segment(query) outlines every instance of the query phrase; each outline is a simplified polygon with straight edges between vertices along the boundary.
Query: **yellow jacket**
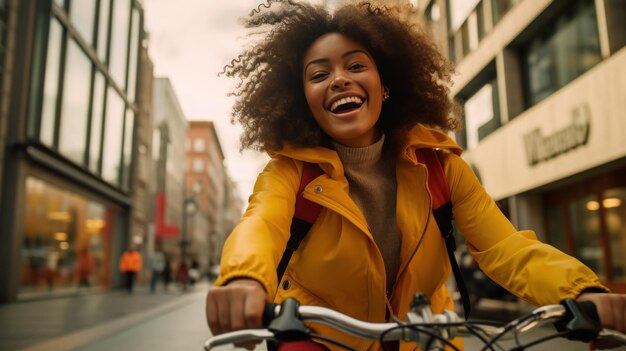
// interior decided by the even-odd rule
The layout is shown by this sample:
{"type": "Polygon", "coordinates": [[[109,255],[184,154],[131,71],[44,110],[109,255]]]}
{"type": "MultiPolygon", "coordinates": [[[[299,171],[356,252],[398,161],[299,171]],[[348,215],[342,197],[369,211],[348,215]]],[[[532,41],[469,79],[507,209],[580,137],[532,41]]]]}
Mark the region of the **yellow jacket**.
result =
{"type": "MultiPolygon", "coordinates": [[[[330,307],[361,320],[384,322],[387,308],[401,319],[405,317],[415,292],[423,292],[430,298],[434,312],[455,308],[444,283],[451,272],[444,242],[432,214],[430,193],[427,188],[427,168],[416,160],[415,149],[423,147],[446,149],[442,154],[445,173],[449,185],[455,223],[467,240],[470,252],[488,275],[520,298],[537,305],[559,303],[562,299],[576,297],[582,290],[592,287],[603,287],[594,273],[577,260],[537,240],[533,231],[517,231],[499,210],[466,163],[458,156],[462,150],[443,133],[417,125],[411,130],[406,145],[398,156],[396,168],[397,184],[397,224],[402,240],[399,269],[392,295],[387,300],[384,262],[361,211],[349,196],[348,185],[341,162],[335,151],[325,148],[287,149],[271,154],[272,158],[258,178],[247,210],[225,244],[222,255],[221,274],[215,285],[222,285],[236,277],[249,277],[261,282],[272,299],[277,303],[288,297],[294,297],[302,304],[330,307]],[[283,277],[290,282],[288,289],[284,283],[278,288],[276,269],[290,234],[289,230],[302,168],[302,161],[318,163],[325,173],[308,184],[304,191],[304,197],[323,206],[319,217],[293,256],[283,277]]],[[[325,335],[348,343],[360,350],[377,350],[376,342],[350,337],[323,326],[315,327],[325,335]]],[[[415,344],[402,345],[402,350],[414,349],[415,344]]]]}

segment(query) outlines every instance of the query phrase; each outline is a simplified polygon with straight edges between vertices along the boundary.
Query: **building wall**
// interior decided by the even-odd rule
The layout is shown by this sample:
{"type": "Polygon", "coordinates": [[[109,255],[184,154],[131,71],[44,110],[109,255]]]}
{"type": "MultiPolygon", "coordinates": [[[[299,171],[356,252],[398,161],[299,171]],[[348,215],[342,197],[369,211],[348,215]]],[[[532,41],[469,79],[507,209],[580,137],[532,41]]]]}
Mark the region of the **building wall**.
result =
{"type": "Polygon", "coordinates": [[[224,157],[214,123],[210,121],[191,121],[188,135],[187,150],[187,188],[190,194],[198,204],[198,214],[206,219],[206,228],[199,228],[199,235],[203,240],[202,252],[198,255],[203,256],[206,269],[211,265],[215,263],[219,255],[216,248],[222,235],[223,229],[223,218],[225,199],[224,181],[228,176],[223,165],[224,157]]]}
{"type": "Polygon", "coordinates": [[[478,173],[485,188],[494,198],[508,204],[510,219],[519,229],[534,229],[541,239],[576,257],[595,270],[604,282],[617,291],[626,291],[626,262],[618,252],[626,247],[626,233],[623,229],[626,222],[626,180],[622,177],[626,168],[626,127],[624,120],[626,93],[626,70],[625,27],[616,25],[616,18],[624,15],[624,2],[608,0],[477,0],[474,7],[468,9],[460,19],[450,15],[463,3],[459,0],[433,1],[445,15],[435,25],[446,33],[438,44],[457,65],[452,94],[465,108],[464,129],[456,134],[457,141],[467,149],[463,156],[478,173]]]}
{"type": "Polygon", "coordinates": [[[168,256],[179,257],[180,253],[180,244],[183,221],[183,203],[185,198],[184,189],[184,175],[186,155],[185,147],[187,128],[187,122],[171,82],[167,77],[154,78],[152,103],[153,119],[153,139],[152,146],[153,168],[156,176],[150,188],[155,191],[151,195],[156,201],[156,193],[165,193],[165,214],[164,221],[167,226],[175,226],[179,229],[174,233],[162,236],[155,232],[157,246],[162,245],[162,248],[168,256]]]}
{"type": "Polygon", "coordinates": [[[153,73],[154,69],[153,64],[149,56],[147,48],[142,47],[140,54],[142,65],[140,77],[139,112],[137,120],[134,152],[135,168],[133,171],[134,177],[132,216],[132,221],[131,234],[140,236],[142,242],[149,243],[143,246],[145,255],[148,256],[152,253],[153,246],[149,235],[150,231],[154,208],[150,195],[149,183],[155,174],[149,171],[153,168],[152,153],[153,122],[152,97],[153,73]]]}

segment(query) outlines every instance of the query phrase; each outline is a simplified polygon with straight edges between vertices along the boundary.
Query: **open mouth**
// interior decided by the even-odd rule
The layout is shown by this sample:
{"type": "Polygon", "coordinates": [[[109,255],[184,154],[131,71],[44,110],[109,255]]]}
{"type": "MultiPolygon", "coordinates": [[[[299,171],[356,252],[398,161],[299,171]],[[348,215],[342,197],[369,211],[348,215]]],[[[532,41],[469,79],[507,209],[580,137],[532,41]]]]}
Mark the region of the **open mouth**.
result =
{"type": "Polygon", "coordinates": [[[329,109],[332,113],[338,114],[347,113],[359,109],[363,105],[363,101],[360,97],[354,96],[342,98],[332,103],[329,109]]]}

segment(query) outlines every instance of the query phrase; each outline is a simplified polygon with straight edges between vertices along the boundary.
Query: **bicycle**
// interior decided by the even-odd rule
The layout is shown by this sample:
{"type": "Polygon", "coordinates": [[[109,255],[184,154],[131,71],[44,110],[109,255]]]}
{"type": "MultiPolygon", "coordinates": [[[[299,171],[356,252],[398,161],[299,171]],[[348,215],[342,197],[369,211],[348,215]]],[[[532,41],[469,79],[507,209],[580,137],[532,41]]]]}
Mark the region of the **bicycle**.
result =
{"type": "Polygon", "coordinates": [[[423,350],[443,350],[446,346],[454,350],[459,349],[449,341],[458,336],[475,336],[485,344],[481,351],[505,350],[498,343],[506,334],[513,333],[515,338],[516,346],[510,350],[520,351],[558,337],[587,342],[597,339],[604,339],[626,346],[626,334],[611,330],[601,328],[595,307],[592,302],[577,302],[571,299],[566,299],[560,304],[540,307],[504,325],[487,321],[462,321],[455,312],[445,310],[441,313],[434,314],[425,295],[417,293],[412,303],[405,322],[394,318],[396,322],[382,323],[373,323],[361,321],[331,309],[317,306],[301,306],[295,299],[287,299],[279,305],[267,304],[263,318],[265,329],[254,329],[235,331],[211,337],[205,342],[204,347],[207,351],[217,346],[252,341],[272,340],[280,343],[315,339],[322,340],[349,350],[355,350],[349,346],[334,340],[322,337],[306,326],[304,322],[313,322],[322,323],[358,337],[378,340],[385,351],[385,342],[399,340],[415,342],[423,350]],[[521,345],[519,334],[525,333],[552,320],[558,332],[521,345]]]}

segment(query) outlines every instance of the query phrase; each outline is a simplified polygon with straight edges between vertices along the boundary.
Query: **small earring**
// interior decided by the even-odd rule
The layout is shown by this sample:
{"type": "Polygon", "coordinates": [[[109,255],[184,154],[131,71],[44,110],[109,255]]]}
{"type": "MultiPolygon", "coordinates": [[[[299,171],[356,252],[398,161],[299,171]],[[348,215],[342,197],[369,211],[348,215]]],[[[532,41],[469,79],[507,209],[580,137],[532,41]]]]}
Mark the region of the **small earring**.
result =
{"type": "Polygon", "coordinates": [[[390,96],[389,90],[386,88],[384,88],[383,93],[383,97],[382,95],[383,101],[389,100],[388,99],[390,96]]]}

